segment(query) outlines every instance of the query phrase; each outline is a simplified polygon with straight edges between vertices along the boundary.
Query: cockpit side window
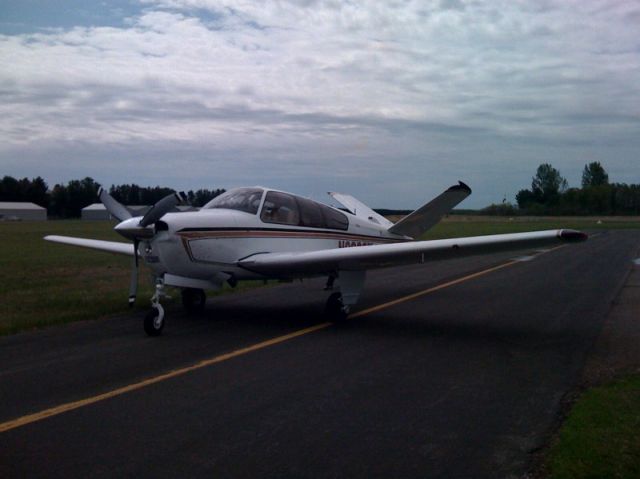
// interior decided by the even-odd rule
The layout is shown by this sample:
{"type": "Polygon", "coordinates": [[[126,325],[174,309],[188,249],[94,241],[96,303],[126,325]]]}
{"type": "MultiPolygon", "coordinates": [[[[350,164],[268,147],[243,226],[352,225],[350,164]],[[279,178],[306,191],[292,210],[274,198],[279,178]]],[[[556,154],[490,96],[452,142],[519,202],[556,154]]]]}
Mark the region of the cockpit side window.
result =
{"type": "Polygon", "coordinates": [[[320,205],[313,201],[298,197],[297,200],[300,212],[301,221],[300,225],[303,226],[319,228],[326,228],[326,223],[324,219],[320,205]]]}
{"type": "Polygon", "coordinates": [[[303,198],[297,197],[284,193],[270,191],[266,195],[261,214],[261,218],[263,222],[315,228],[323,228],[344,230],[348,230],[349,222],[347,216],[340,212],[325,205],[303,198]]]}
{"type": "Polygon", "coordinates": [[[323,215],[325,222],[326,227],[330,229],[348,230],[349,225],[349,221],[346,215],[334,209],[324,205],[320,205],[323,215]]]}
{"type": "Polygon", "coordinates": [[[263,190],[258,188],[237,188],[229,191],[215,198],[206,204],[202,209],[229,209],[241,211],[256,215],[262,198],[263,190]]]}
{"type": "Polygon", "coordinates": [[[271,191],[267,193],[261,213],[261,218],[263,222],[290,225],[300,225],[300,216],[298,206],[294,197],[283,193],[271,191]]]}

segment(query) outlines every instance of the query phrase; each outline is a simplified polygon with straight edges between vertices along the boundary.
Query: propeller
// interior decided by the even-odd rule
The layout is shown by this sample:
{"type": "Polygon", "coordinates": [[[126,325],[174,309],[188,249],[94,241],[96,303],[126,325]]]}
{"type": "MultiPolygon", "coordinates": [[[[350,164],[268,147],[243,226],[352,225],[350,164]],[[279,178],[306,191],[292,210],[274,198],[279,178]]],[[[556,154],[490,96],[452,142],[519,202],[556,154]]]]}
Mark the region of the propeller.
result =
{"type": "Polygon", "coordinates": [[[158,220],[177,205],[181,203],[187,203],[187,198],[183,191],[179,193],[173,193],[163,198],[153,205],[142,218],[139,223],[140,226],[145,227],[156,222],[158,220]]]}
{"type": "Polygon", "coordinates": [[[187,197],[183,192],[177,193],[173,193],[163,198],[154,204],[140,220],[134,218],[127,208],[116,200],[101,187],[98,191],[98,195],[101,201],[112,216],[121,221],[114,229],[124,237],[133,241],[134,249],[134,254],[130,281],[129,296],[128,300],[130,307],[134,305],[137,294],[139,260],[138,249],[141,239],[153,238],[154,233],[153,229],[147,227],[153,224],[178,204],[187,202],[187,197]]]}
{"type": "Polygon", "coordinates": [[[98,191],[98,196],[101,201],[110,214],[121,222],[132,217],[132,215],[126,207],[118,202],[113,197],[109,195],[107,191],[100,187],[98,191]]]}

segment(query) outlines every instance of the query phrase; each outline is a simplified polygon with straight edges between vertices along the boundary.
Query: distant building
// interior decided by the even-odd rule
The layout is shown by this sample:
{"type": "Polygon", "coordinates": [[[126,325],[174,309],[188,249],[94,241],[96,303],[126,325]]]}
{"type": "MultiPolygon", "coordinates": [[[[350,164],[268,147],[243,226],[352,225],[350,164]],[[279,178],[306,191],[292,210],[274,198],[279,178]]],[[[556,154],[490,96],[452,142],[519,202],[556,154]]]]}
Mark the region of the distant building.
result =
{"type": "Polygon", "coordinates": [[[111,219],[111,216],[102,203],[94,203],[89,205],[81,210],[81,219],[86,220],[107,220],[111,219]]]}
{"type": "Polygon", "coordinates": [[[0,221],[13,221],[28,220],[41,221],[47,219],[47,213],[46,209],[31,202],[0,202],[0,221]]]}

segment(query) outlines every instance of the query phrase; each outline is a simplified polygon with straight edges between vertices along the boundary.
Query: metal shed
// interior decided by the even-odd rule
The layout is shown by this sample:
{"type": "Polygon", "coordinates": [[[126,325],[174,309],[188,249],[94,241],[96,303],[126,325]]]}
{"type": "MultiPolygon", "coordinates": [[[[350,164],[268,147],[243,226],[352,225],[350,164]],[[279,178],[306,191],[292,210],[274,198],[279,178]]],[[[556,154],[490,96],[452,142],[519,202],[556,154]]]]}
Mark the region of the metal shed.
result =
{"type": "Polygon", "coordinates": [[[46,209],[31,202],[0,202],[0,221],[13,221],[28,220],[41,221],[47,219],[47,213],[46,209]]]}
{"type": "Polygon", "coordinates": [[[87,206],[81,210],[81,219],[86,220],[107,220],[111,219],[111,216],[102,203],[94,203],[87,206]]]}

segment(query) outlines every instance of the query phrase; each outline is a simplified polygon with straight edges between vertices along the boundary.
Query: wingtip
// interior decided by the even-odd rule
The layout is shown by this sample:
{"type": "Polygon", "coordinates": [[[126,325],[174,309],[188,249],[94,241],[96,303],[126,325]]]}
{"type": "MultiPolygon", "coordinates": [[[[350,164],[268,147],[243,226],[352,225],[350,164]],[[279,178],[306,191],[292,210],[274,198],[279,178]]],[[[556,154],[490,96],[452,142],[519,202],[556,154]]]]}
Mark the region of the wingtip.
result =
{"type": "Polygon", "coordinates": [[[471,194],[472,192],[471,188],[466,184],[463,182],[459,180],[457,185],[455,185],[449,188],[448,191],[464,191],[468,194],[471,194]]]}
{"type": "Polygon", "coordinates": [[[569,229],[564,229],[559,231],[558,236],[562,240],[570,242],[580,242],[588,240],[588,234],[580,231],[569,229]]]}

